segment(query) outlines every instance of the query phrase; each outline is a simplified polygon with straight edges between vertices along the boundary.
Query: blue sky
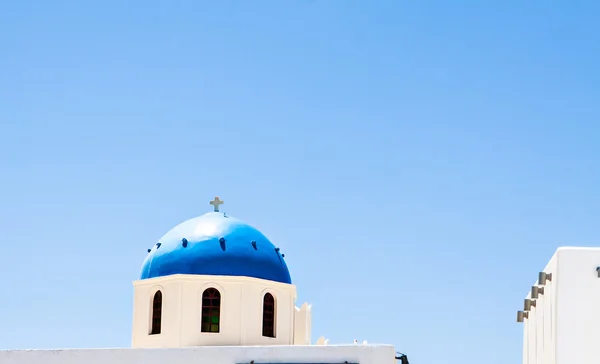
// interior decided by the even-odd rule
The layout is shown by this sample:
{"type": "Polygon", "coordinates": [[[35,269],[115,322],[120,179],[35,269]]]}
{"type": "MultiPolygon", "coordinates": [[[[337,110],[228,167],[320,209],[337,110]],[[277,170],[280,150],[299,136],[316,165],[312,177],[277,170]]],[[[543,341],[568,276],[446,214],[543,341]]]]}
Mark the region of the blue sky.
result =
{"type": "Polygon", "coordinates": [[[4,2],[0,6],[0,227],[3,237],[0,272],[4,278],[0,315],[0,332],[0,348],[110,347],[130,345],[132,287],[148,248],[177,223],[211,210],[208,201],[218,194],[226,203],[221,209],[258,227],[285,253],[300,300],[313,303],[313,340],[323,334],[336,344],[356,339],[395,344],[415,363],[504,363],[521,361],[522,327],[514,321],[526,292],[555,249],[562,245],[597,245],[600,214],[600,107],[600,42],[599,3],[591,1],[552,2],[484,1],[477,3],[437,1],[115,1],[54,1],[4,2]]]}

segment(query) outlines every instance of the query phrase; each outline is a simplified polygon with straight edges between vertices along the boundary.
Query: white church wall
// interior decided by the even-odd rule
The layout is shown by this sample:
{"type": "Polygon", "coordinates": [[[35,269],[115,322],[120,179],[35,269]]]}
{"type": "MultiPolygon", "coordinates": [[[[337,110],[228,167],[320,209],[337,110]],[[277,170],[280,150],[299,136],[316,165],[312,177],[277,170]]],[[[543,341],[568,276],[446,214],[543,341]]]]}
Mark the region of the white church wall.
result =
{"type": "MultiPolygon", "coordinates": [[[[538,295],[536,309],[538,305],[543,312],[543,318],[537,328],[537,333],[541,339],[537,343],[541,342],[541,363],[556,364],[556,346],[555,342],[556,324],[556,305],[557,299],[555,286],[558,279],[552,279],[545,282],[543,295],[538,295]]],[[[553,277],[558,277],[557,268],[558,257],[556,253],[551,259],[543,271],[548,274],[552,274],[553,277]]]]}
{"type": "Polygon", "coordinates": [[[523,364],[528,364],[532,361],[529,360],[529,336],[528,323],[526,320],[524,323],[523,348],[522,363],[523,364]]]}
{"type": "MultiPolygon", "coordinates": [[[[532,298],[531,290],[525,298],[535,301],[535,306],[532,306],[528,313],[528,317],[524,322],[524,344],[523,349],[524,357],[523,364],[551,363],[553,364],[555,359],[553,327],[554,308],[555,294],[553,280],[547,280],[544,286],[544,294],[540,293],[537,298],[532,298]]],[[[556,267],[557,255],[555,254],[547,265],[543,271],[547,273],[551,273],[556,277],[556,267]]],[[[537,280],[533,283],[533,287],[537,285],[537,280]]]]}
{"type": "Polygon", "coordinates": [[[240,328],[242,345],[289,345],[293,344],[294,311],[296,296],[296,288],[290,289],[292,286],[280,283],[253,279],[252,281],[242,285],[241,288],[244,306],[243,311],[243,320],[240,328]],[[275,299],[275,338],[262,336],[262,325],[263,299],[266,293],[272,294],[275,299]]]}
{"type": "Polygon", "coordinates": [[[5,364],[128,364],[134,363],[155,364],[248,364],[253,360],[256,364],[269,363],[335,363],[342,364],[346,361],[350,363],[371,364],[394,364],[395,348],[390,345],[347,345],[343,346],[264,346],[242,347],[202,347],[167,349],[83,349],[61,350],[26,350],[0,351],[0,363],[5,364]]]}
{"type": "Polygon", "coordinates": [[[531,308],[524,323],[523,364],[597,364],[600,357],[600,333],[597,329],[600,325],[600,279],[596,270],[600,265],[600,248],[580,248],[566,247],[559,248],[543,271],[552,274],[552,279],[546,281],[544,285],[537,285],[544,288],[544,293],[533,299],[530,291],[527,297],[535,300],[536,306],[531,308]]]}
{"type": "Polygon", "coordinates": [[[552,275],[552,279],[546,281],[544,285],[538,285],[537,279],[532,286],[543,287],[543,293],[540,291],[537,298],[532,297],[532,291],[529,292],[526,298],[535,301],[535,305],[528,312],[528,318],[524,320],[523,364],[556,364],[555,328],[556,304],[556,283],[559,279],[557,271],[558,257],[559,255],[557,251],[553,256],[542,272],[552,275]]]}
{"type": "Polygon", "coordinates": [[[552,257],[546,266],[542,271],[548,274],[552,274],[552,279],[546,281],[544,285],[539,285],[536,279],[532,286],[543,287],[543,293],[540,291],[537,298],[532,296],[531,289],[525,298],[535,301],[535,305],[528,312],[528,316],[523,323],[523,364],[556,364],[555,328],[556,304],[556,282],[559,280],[557,271],[558,251],[552,257]]]}
{"type": "Polygon", "coordinates": [[[134,281],[134,316],[132,342],[132,347],[179,347],[205,345],[291,345],[294,340],[294,304],[296,297],[296,289],[294,285],[247,277],[187,275],[174,275],[164,277],[134,281]],[[221,312],[219,333],[206,333],[201,331],[202,294],[204,290],[212,287],[218,289],[221,295],[221,312]],[[263,296],[268,292],[275,297],[275,338],[262,336],[262,318],[263,296]],[[149,335],[150,328],[152,296],[159,286],[163,288],[162,334],[149,335]]]}
{"type": "Polygon", "coordinates": [[[537,359],[537,350],[536,339],[537,335],[536,324],[537,321],[535,315],[530,312],[526,323],[529,329],[528,339],[527,337],[528,343],[528,363],[537,364],[536,357],[537,359]]]}
{"type": "Polygon", "coordinates": [[[185,276],[172,277],[181,280],[184,287],[182,291],[181,311],[184,315],[180,325],[181,346],[210,345],[240,345],[239,326],[242,315],[241,305],[243,301],[240,292],[240,283],[206,276],[189,277],[185,276]],[[202,316],[202,295],[205,290],[211,288],[215,288],[219,291],[221,296],[220,327],[218,333],[209,333],[201,331],[202,316]]]}
{"type": "Polygon", "coordinates": [[[150,282],[136,286],[134,293],[134,302],[132,332],[132,346],[157,347],[180,347],[179,323],[181,320],[181,283],[175,280],[163,279],[157,279],[156,281],[150,282]],[[161,333],[157,335],[150,335],[152,306],[154,295],[159,289],[162,293],[162,309],[163,313],[162,318],[161,333]]]}
{"type": "Polygon", "coordinates": [[[561,248],[558,252],[558,265],[556,285],[557,302],[556,360],[556,364],[569,364],[573,363],[590,364],[599,362],[600,354],[600,330],[600,281],[596,268],[600,266],[600,248],[561,248]]]}

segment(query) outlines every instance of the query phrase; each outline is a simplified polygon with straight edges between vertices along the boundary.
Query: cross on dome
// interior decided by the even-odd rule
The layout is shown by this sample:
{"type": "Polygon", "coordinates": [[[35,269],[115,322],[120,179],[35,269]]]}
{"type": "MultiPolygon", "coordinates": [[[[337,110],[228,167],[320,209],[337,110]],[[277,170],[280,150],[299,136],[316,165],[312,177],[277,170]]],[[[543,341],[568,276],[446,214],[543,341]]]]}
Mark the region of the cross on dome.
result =
{"type": "Polygon", "coordinates": [[[217,196],[213,199],[215,200],[210,201],[210,205],[213,205],[214,207],[214,212],[219,212],[219,206],[225,203],[223,202],[225,201],[220,200],[218,196],[217,196]]]}

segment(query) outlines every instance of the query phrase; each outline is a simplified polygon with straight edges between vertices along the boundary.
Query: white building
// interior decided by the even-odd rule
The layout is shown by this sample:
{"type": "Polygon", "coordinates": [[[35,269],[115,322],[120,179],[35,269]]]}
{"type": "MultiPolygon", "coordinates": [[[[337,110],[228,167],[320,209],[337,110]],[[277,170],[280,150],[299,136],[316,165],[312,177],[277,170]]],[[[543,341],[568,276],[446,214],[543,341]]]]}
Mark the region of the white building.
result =
{"type": "Polygon", "coordinates": [[[525,299],[523,310],[518,312],[516,321],[524,323],[523,364],[600,364],[600,248],[561,247],[557,250],[532,287],[525,299]]]}
{"type": "Polygon", "coordinates": [[[329,346],[323,336],[313,344],[311,340],[311,306],[305,303],[299,307],[295,304],[297,294],[285,261],[285,255],[254,227],[218,211],[221,203],[218,197],[210,203],[214,206],[214,211],[186,221],[170,230],[149,250],[142,267],[141,278],[133,283],[134,292],[132,338],[132,348],[122,349],[22,350],[0,351],[0,364],[96,364],[154,363],[185,364],[330,363],[392,364],[397,360],[394,346],[358,344],[329,346]]]}

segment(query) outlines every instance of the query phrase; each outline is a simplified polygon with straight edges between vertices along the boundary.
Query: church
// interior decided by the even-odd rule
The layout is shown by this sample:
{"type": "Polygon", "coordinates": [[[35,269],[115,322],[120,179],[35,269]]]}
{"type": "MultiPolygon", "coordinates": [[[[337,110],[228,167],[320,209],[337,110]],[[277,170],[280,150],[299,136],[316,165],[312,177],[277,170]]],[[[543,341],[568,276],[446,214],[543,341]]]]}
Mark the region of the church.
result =
{"type": "Polygon", "coordinates": [[[523,364],[596,364],[600,362],[600,333],[598,329],[600,325],[600,285],[600,247],[560,247],[554,254],[543,270],[539,272],[524,300],[522,310],[517,311],[517,322],[523,323],[523,364]]]}
{"type": "Polygon", "coordinates": [[[239,219],[221,212],[219,208],[224,202],[217,197],[210,202],[213,211],[185,221],[171,229],[149,249],[143,262],[139,279],[133,282],[133,315],[131,348],[31,350],[16,350],[0,351],[0,364],[124,364],[128,363],[211,364],[312,363],[351,364],[393,364],[398,360],[404,364],[409,362],[404,354],[397,354],[393,345],[377,345],[356,342],[345,345],[330,345],[323,336],[313,342],[311,335],[311,306],[307,303],[298,306],[296,302],[297,294],[283,253],[260,231],[239,219]]]}

